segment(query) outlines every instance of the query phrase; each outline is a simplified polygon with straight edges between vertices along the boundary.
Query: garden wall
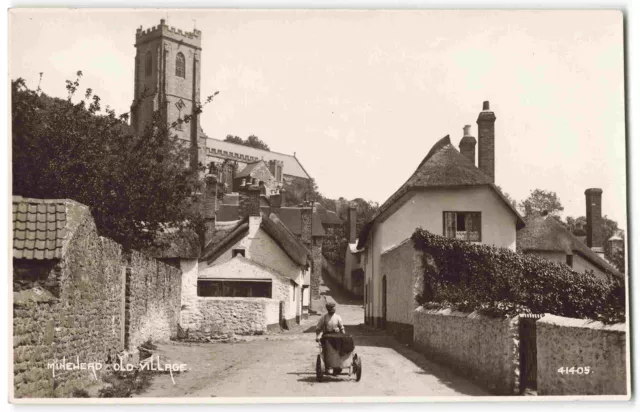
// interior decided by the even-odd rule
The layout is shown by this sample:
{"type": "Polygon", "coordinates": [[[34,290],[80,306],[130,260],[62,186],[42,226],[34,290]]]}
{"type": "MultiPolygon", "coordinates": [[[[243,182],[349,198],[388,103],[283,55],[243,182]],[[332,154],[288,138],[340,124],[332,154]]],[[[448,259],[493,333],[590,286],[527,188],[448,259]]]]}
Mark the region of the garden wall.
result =
{"type": "Polygon", "coordinates": [[[163,342],[176,334],[181,296],[181,271],[135,251],[129,260],[124,256],[120,244],[98,235],[93,219],[85,206],[73,203],[58,213],[67,223],[61,259],[39,259],[29,258],[13,259],[13,328],[14,394],[16,398],[68,397],[74,389],[82,389],[97,381],[89,369],[67,370],[56,370],[54,378],[52,367],[63,362],[108,364],[117,360],[117,356],[127,349],[135,351],[140,343],[149,338],[163,342]]]}
{"type": "Polygon", "coordinates": [[[439,310],[429,310],[419,307],[414,313],[414,346],[428,358],[443,364],[475,381],[495,394],[508,395],[517,395],[519,391],[519,343],[518,318],[491,318],[473,313],[453,312],[449,309],[439,310]]]}
{"type": "Polygon", "coordinates": [[[605,325],[601,322],[561,317],[552,315],[546,315],[537,322],[537,386],[539,395],[627,395],[627,373],[625,324],[605,325]],[[561,367],[567,369],[574,368],[572,372],[562,373],[558,371],[561,367]]]}

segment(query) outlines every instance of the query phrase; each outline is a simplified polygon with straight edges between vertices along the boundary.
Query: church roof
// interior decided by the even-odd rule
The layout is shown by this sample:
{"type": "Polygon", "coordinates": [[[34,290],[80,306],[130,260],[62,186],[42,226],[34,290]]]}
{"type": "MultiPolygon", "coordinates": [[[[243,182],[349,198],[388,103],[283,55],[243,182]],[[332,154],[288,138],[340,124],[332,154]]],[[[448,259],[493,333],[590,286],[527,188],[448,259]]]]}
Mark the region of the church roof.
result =
{"type": "Polygon", "coordinates": [[[610,273],[618,277],[624,277],[620,272],[607,262],[594,253],[586,244],[581,241],[552,216],[542,216],[527,219],[525,227],[517,232],[516,237],[516,247],[519,252],[537,251],[556,252],[560,252],[566,254],[578,254],[605,272],[610,273]]]}
{"type": "Polygon", "coordinates": [[[483,186],[489,186],[517,218],[516,230],[524,227],[524,221],[512,204],[508,201],[487,175],[478,168],[467,158],[463,155],[451,144],[450,137],[447,135],[434,144],[431,149],[408,180],[390,197],[380,207],[368,224],[364,227],[358,242],[358,247],[363,248],[369,232],[375,220],[408,192],[415,189],[483,186]]]}
{"type": "Polygon", "coordinates": [[[224,151],[229,156],[238,158],[238,160],[243,161],[241,157],[250,157],[249,161],[263,160],[267,162],[270,160],[278,160],[283,162],[283,174],[307,179],[311,178],[295,156],[272,151],[263,150],[238,144],[207,137],[206,141],[207,149],[210,154],[215,156],[217,154],[224,155],[224,151]]]}

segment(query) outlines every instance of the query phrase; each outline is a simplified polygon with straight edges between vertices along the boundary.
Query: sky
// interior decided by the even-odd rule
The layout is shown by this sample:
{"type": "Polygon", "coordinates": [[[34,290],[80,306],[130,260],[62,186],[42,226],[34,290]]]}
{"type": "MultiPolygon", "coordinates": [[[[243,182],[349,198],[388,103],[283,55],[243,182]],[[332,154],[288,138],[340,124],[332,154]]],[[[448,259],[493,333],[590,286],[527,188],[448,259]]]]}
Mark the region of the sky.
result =
{"type": "Polygon", "coordinates": [[[496,115],[496,184],[520,202],[535,188],[555,191],[565,208],[563,216],[585,215],[585,188],[603,188],[603,213],[626,227],[624,64],[622,14],[615,11],[444,11],[313,11],[73,10],[15,10],[10,13],[9,46],[10,78],[23,77],[32,89],[38,86],[39,72],[43,72],[41,87],[48,94],[65,98],[65,79],[75,79],[75,71],[82,70],[81,88],[89,87],[118,113],[127,112],[133,98],[133,75],[135,28],[150,28],[166,18],[168,25],[188,31],[196,27],[202,32],[202,97],[220,92],[200,117],[202,126],[208,136],[223,139],[228,134],[246,137],[254,133],[275,151],[296,155],[326,197],[362,198],[382,203],[406,181],[435,142],[447,134],[457,148],[466,123],[477,138],[476,120],[486,99],[496,115]]]}

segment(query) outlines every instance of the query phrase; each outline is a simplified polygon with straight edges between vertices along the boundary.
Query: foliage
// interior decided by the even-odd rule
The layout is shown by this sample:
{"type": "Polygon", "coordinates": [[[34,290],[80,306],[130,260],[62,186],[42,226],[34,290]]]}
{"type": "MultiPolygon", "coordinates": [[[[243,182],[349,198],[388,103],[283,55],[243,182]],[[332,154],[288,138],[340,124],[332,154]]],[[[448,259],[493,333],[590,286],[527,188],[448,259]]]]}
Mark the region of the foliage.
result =
{"type": "Polygon", "coordinates": [[[344,228],[327,228],[325,231],[325,235],[322,241],[322,252],[327,261],[339,268],[344,268],[345,263],[344,259],[347,246],[347,240],[345,235],[344,228]]]}
{"type": "Polygon", "coordinates": [[[366,223],[370,221],[378,210],[379,206],[378,202],[371,201],[367,201],[361,198],[356,198],[347,203],[346,207],[341,209],[339,217],[347,224],[348,205],[350,204],[356,206],[356,236],[357,238],[366,224],[366,223]]]}
{"type": "Polygon", "coordinates": [[[424,278],[424,292],[418,303],[433,307],[449,307],[466,312],[477,311],[490,315],[514,315],[520,313],[549,313],[565,317],[594,319],[608,323],[625,322],[624,286],[617,281],[601,279],[592,272],[578,273],[563,264],[540,258],[534,255],[517,253],[507,249],[450,239],[435,235],[418,228],[412,236],[415,249],[423,252],[424,278]]]}
{"type": "Polygon", "coordinates": [[[269,146],[264,142],[254,135],[250,135],[247,139],[243,139],[240,137],[229,134],[226,137],[224,141],[242,145],[259,149],[263,150],[270,151],[269,146]]]}
{"type": "MultiPolygon", "coordinates": [[[[101,99],[88,88],[83,99],[76,104],[72,100],[79,88],[82,73],[78,71],[76,81],[67,81],[68,99],[51,98],[37,91],[30,90],[22,79],[12,80],[12,114],[13,192],[17,195],[36,198],[69,198],[89,206],[100,234],[121,243],[125,248],[143,248],[153,242],[155,234],[167,227],[180,225],[187,220],[197,226],[200,221],[198,214],[193,212],[194,195],[200,187],[198,176],[189,166],[189,150],[172,132],[172,128],[163,121],[159,112],[155,112],[153,120],[139,136],[127,125],[128,113],[118,116],[107,106],[103,113],[101,99]]],[[[189,122],[191,116],[186,116],[180,121],[189,122]]],[[[202,112],[200,104],[195,113],[202,112]]]]}
{"type": "Polygon", "coordinates": [[[530,193],[529,197],[519,204],[520,211],[524,217],[540,216],[546,212],[550,215],[557,217],[564,209],[556,193],[552,191],[548,191],[540,189],[535,189],[530,193]]]}

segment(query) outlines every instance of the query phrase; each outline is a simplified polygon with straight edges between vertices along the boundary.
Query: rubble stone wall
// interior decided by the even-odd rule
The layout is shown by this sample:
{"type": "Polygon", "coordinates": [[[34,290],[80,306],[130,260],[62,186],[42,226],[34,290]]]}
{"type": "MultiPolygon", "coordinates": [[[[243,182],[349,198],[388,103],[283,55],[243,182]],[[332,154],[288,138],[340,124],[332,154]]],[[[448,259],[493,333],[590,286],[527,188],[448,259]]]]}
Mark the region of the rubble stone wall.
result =
{"type": "Polygon", "coordinates": [[[474,313],[462,313],[449,310],[428,310],[419,307],[414,313],[414,346],[432,360],[446,365],[482,385],[495,394],[515,395],[519,393],[519,327],[518,316],[511,319],[485,317],[474,313]]]}
{"type": "Polygon", "coordinates": [[[605,325],[600,322],[546,315],[536,322],[537,370],[537,386],[539,395],[627,395],[626,329],[624,324],[605,325]],[[566,368],[564,373],[557,372],[561,368],[566,368]]]}

